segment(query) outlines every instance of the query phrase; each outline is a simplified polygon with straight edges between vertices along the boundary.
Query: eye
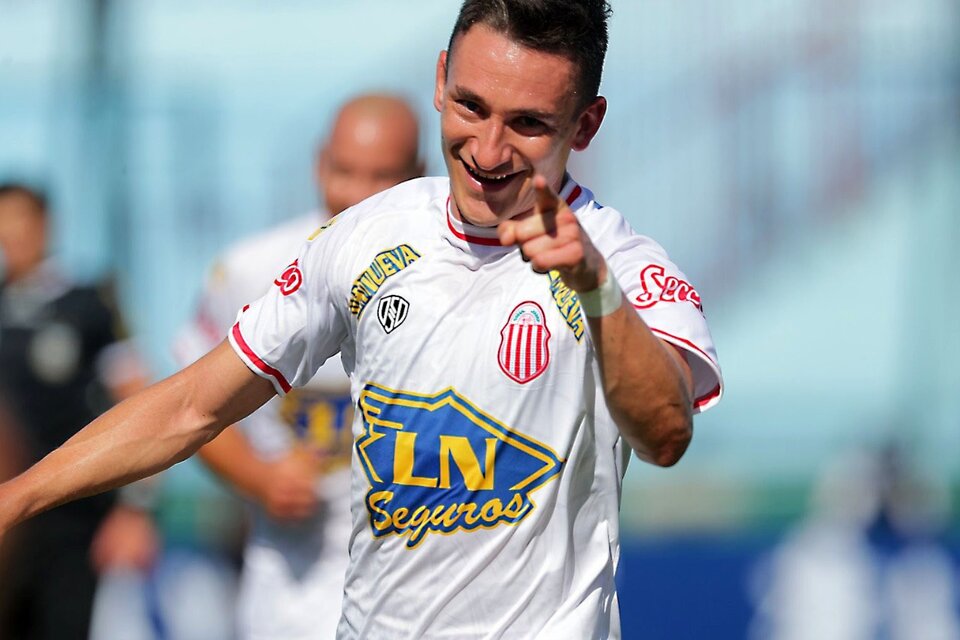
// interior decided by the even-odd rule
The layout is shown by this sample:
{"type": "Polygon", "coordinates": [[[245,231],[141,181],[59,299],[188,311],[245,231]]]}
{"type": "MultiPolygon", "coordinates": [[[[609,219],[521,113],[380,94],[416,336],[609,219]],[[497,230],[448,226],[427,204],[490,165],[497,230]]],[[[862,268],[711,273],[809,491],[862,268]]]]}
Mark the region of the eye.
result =
{"type": "Polygon", "coordinates": [[[519,116],[513,122],[513,128],[522,135],[531,136],[541,135],[549,131],[549,126],[541,120],[532,116],[519,116]]]}
{"type": "Polygon", "coordinates": [[[464,99],[460,99],[455,102],[463,108],[471,113],[478,113],[480,110],[480,105],[472,100],[464,99]]]}

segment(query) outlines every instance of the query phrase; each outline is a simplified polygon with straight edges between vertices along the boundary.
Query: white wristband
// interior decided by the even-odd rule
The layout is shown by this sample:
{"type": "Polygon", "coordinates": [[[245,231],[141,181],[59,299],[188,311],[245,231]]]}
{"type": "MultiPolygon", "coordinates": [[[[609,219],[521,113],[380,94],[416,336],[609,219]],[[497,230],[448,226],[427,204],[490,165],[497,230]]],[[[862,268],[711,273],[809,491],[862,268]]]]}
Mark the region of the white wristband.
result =
{"type": "Polygon", "coordinates": [[[608,265],[606,278],[598,288],[587,292],[578,293],[581,308],[588,317],[600,317],[605,316],[617,310],[622,304],[622,291],[611,270],[608,265]]]}

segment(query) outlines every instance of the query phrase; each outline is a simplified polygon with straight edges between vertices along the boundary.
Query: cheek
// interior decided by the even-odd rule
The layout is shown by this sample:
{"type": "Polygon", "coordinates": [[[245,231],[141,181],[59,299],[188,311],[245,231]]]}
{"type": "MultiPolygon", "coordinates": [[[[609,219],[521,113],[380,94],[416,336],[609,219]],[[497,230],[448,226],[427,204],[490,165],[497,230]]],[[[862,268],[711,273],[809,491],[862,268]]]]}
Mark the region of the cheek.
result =
{"type": "Polygon", "coordinates": [[[553,174],[561,173],[565,170],[565,166],[568,155],[565,151],[564,146],[553,141],[544,141],[540,143],[531,145],[527,152],[527,156],[536,169],[551,178],[553,174]]]}
{"type": "Polygon", "coordinates": [[[530,165],[539,170],[545,169],[551,164],[555,154],[552,148],[547,144],[543,144],[538,141],[525,140],[518,144],[514,145],[519,154],[523,156],[527,160],[530,165]]]}
{"type": "Polygon", "coordinates": [[[339,207],[345,206],[344,201],[349,199],[349,190],[343,179],[333,178],[329,178],[323,185],[323,187],[326,198],[330,203],[339,207]]]}
{"type": "Polygon", "coordinates": [[[17,221],[13,223],[5,225],[0,231],[0,245],[8,256],[21,256],[28,255],[35,252],[33,247],[40,232],[26,224],[17,221]]]}
{"type": "Polygon", "coordinates": [[[441,136],[444,148],[460,144],[471,135],[470,125],[461,118],[450,112],[445,112],[441,118],[441,136]]]}
{"type": "Polygon", "coordinates": [[[324,189],[328,194],[337,194],[343,191],[344,179],[338,174],[334,173],[327,176],[323,183],[324,189]]]}

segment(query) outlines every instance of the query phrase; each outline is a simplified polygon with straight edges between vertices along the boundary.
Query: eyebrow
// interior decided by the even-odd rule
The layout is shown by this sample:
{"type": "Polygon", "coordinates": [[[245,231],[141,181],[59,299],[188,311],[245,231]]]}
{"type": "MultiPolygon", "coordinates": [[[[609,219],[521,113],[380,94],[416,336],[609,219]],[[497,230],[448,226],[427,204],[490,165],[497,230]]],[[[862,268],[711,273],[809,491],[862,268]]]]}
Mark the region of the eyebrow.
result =
{"type": "MultiPolygon", "coordinates": [[[[521,115],[527,117],[532,117],[543,121],[548,124],[553,124],[558,118],[557,114],[534,109],[520,109],[512,112],[512,115],[521,115]]],[[[459,85],[455,85],[452,93],[458,99],[470,100],[486,107],[486,103],[481,97],[471,90],[459,85]]]]}

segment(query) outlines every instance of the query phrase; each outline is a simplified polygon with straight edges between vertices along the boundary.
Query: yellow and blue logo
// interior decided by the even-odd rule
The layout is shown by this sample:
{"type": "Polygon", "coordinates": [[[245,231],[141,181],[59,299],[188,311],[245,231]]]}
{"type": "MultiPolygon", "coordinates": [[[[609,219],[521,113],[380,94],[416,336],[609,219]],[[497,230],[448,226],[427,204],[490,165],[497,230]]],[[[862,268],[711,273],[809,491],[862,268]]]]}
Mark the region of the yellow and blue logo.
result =
{"type": "Polygon", "coordinates": [[[567,286],[563,281],[559,271],[551,270],[548,275],[550,282],[550,290],[557,308],[572,331],[577,341],[581,343],[585,328],[580,302],[576,292],[567,286]]]}
{"type": "Polygon", "coordinates": [[[408,244],[402,244],[395,247],[378,253],[368,267],[352,283],[348,307],[351,313],[359,319],[366,306],[387,279],[398,273],[420,258],[421,254],[408,244]]]}
{"type": "Polygon", "coordinates": [[[359,405],[365,429],[356,442],[356,449],[371,486],[365,499],[373,535],[379,537],[390,535],[408,536],[407,546],[414,549],[430,533],[451,533],[520,523],[535,507],[530,495],[558,475],[564,462],[547,446],[512,430],[481,410],[451,387],[432,395],[393,390],[369,382],[360,394],[359,405]]]}

